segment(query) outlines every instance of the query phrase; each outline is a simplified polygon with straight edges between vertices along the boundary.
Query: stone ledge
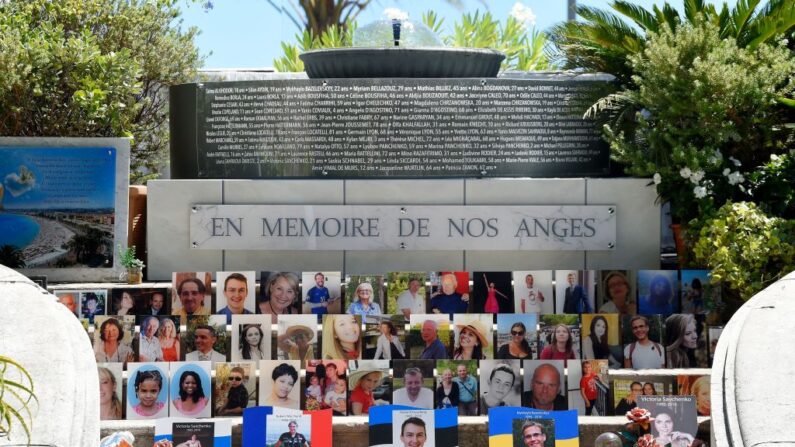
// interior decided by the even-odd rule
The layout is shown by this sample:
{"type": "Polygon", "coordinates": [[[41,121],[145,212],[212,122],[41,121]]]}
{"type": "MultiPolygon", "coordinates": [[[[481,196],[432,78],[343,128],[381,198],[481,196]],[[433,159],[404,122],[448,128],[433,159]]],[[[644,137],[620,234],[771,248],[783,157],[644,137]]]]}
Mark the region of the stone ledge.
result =
{"type": "MultiPolygon", "coordinates": [[[[368,445],[368,418],[352,416],[335,419],[333,423],[333,446],[358,446],[363,447],[368,445]]],[[[626,417],[610,416],[606,417],[591,416],[579,418],[580,446],[592,446],[597,436],[603,432],[620,430],[626,422],[626,417]]],[[[151,447],[153,442],[154,428],[154,421],[102,421],[101,426],[101,432],[103,437],[117,431],[130,431],[136,438],[135,447],[151,447]]],[[[488,445],[488,417],[459,417],[459,447],[483,447],[488,445]]],[[[242,417],[232,418],[233,447],[241,447],[242,425],[242,417]]],[[[699,417],[699,438],[704,439],[709,439],[710,417],[699,417]]]]}

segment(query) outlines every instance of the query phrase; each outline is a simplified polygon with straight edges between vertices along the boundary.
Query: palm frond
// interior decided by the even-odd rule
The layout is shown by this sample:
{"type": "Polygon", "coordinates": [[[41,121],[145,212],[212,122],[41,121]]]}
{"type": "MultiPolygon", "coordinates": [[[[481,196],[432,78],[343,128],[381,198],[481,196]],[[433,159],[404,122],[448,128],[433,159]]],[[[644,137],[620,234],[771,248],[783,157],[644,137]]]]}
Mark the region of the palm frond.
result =
{"type": "Polygon", "coordinates": [[[624,0],[616,0],[610,7],[631,19],[639,26],[645,30],[655,32],[659,32],[659,23],[653,14],[644,8],[624,0]]]}
{"type": "Polygon", "coordinates": [[[751,23],[747,25],[748,32],[738,37],[738,42],[743,46],[754,48],[760,44],[768,41],[791,31],[795,26],[795,3],[791,0],[769,0],[768,4],[754,17],[751,23]]]}
{"type": "Polygon", "coordinates": [[[704,16],[705,8],[705,4],[704,0],[684,0],[684,10],[686,19],[690,23],[695,23],[699,18],[704,16]]]}
{"type": "Polygon", "coordinates": [[[737,0],[737,4],[731,13],[731,17],[733,24],[734,37],[736,38],[744,32],[746,27],[753,17],[755,11],[761,0],[737,0]]]}

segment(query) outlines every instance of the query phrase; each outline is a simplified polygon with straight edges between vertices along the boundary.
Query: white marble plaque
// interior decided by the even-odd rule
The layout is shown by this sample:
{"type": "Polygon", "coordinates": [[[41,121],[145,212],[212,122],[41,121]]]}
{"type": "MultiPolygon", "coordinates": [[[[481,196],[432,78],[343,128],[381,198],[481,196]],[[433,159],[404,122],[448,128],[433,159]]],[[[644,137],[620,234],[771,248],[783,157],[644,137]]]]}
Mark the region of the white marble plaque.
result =
{"type": "Polygon", "coordinates": [[[614,250],[616,238],[616,207],[612,205],[583,206],[463,206],[327,205],[231,205],[197,204],[192,207],[190,215],[190,233],[191,249],[252,250],[561,250],[614,250]]]}

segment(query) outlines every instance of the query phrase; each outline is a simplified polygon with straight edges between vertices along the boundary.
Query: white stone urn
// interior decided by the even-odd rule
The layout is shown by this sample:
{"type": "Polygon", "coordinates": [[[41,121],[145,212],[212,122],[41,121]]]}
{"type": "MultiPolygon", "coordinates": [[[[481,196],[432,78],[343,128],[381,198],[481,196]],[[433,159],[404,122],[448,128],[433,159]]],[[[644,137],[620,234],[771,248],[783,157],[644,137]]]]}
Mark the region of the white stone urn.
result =
{"type": "MultiPolygon", "coordinates": [[[[95,447],[99,445],[100,435],[98,378],[96,363],[88,336],[76,317],[52,295],[48,293],[24,276],[0,264],[0,353],[13,359],[22,364],[32,376],[34,390],[38,403],[33,405],[32,444],[56,445],[60,447],[95,447]]],[[[28,441],[21,426],[12,426],[10,439],[0,439],[0,445],[17,444],[26,445],[28,441]]]]}

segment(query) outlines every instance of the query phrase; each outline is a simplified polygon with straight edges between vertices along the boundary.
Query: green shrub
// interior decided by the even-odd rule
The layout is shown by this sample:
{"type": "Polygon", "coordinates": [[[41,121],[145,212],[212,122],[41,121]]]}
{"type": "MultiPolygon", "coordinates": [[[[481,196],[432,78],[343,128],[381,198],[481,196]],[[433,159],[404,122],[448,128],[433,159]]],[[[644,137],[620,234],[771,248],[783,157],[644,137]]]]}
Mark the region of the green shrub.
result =
{"type": "Polygon", "coordinates": [[[201,61],[193,41],[198,30],[192,29],[185,32],[179,29],[177,0],[58,0],[0,0],[0,81],[0,135],[13,136],[132,137],[131,182],[138,183],[157,176],[157,171],[168,156],[168,86],[192,80],[201,61]]]}
{"type": "Polygon", "coordinates": [[[606,138],[610,142],[613,158],[626,165],[627,172],[634,175],[654,177],[659,197],[672,203],[672,212],[683,223],[721,207],[726,201],[765,200],[747,195],[749,185],[746,180],[757,167],[769,161],[771,154],[784,154],[791,145],[794,129],[784,125],[790,118],[791,111],[776,100],[780,97],[792,95],[794,86],[795,57],[783,42],[777,45],[760,44],[754,48],[739,48],[734,39],[723,39],[715,25],[703,21],[679,26],[675,33],[665,26],[659,34],[650,33],[644,51],[630,58],[634,72],[632,79],[637,87],[625,90],[602,100],[593,106],[591,112],[626,109],[638,112],[619,115],[605,127],[606,138]],[[618,120],[631,120],[629,127],[618,120]]]}
{"type": "Polygon", "coordinates": [[[795,221],[768,216],[753,203],[739,202],[741,203],[728,203],[721,207],[712,218],[706,220],[700,230],[694,251],[697,261],[710,268],[713,281],[720,282],[746,300],[786,274],[795,270],[795,221]]]}

